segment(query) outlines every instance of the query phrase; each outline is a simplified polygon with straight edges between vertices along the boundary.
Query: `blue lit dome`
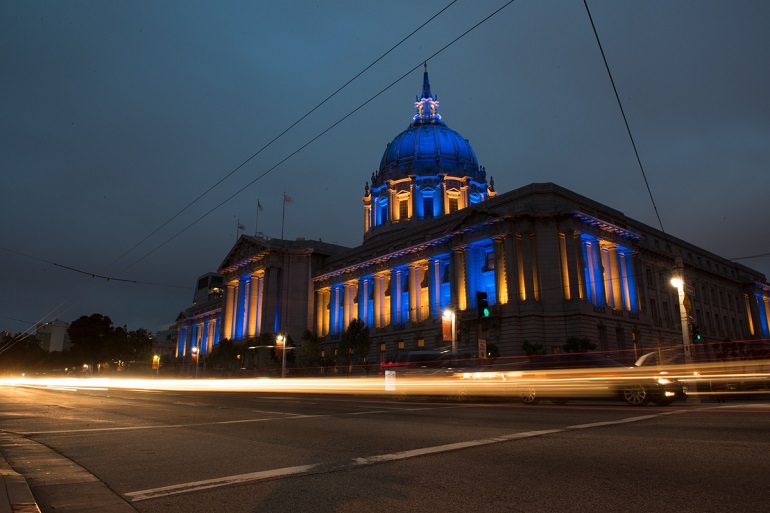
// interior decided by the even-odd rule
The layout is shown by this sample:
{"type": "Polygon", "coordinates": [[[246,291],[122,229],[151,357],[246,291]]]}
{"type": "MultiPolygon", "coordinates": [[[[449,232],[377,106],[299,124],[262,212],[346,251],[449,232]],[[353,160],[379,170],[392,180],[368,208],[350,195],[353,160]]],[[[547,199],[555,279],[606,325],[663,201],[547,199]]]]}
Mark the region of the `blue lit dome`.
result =
{"type": "Polygon", "coordinates": [[[495,196],[493,180],[487,183],[485,169],[480,166],[470,143],[457,132],[449,128],[438,113],[438,101],[431,93],[426,64],[423,79],[422,95],[416,98],[415,105],[416,112],[408,128],[396,136],[385,150],[378,169],[371,175],[371,184],[367,181],[363,200],[365,215],[365,241],[375,235],[401,229],[411,224],[446,215],[481,202],[495,196]]]}
{"type": "Polygon", "coordinates": [[[438,113],[438,100],[433,98],[426,69],[424,75],[422,96],[415,102],[417,112],[408,128],[396,136],[384,152],[378,171],[372,179],[372,187],[377,187],[387,180],[400,180],[410,176],[443,175],[460,178],[467,177],[474,182],[485,183],[485,171],[480,167],[475,153],[469,142],[458,133],[447,126],[438,113]]]}

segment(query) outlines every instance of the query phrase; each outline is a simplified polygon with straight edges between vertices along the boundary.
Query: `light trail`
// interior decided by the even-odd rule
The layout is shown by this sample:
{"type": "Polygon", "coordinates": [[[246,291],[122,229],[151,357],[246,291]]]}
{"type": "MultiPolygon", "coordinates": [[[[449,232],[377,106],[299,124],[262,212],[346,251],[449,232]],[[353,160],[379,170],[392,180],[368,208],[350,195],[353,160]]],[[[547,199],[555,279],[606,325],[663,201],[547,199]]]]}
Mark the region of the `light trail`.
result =
{"type": "Polygon", "coordinates": [[[685,387],[688,395],[770,394],[770,360],[720,362],[642,367],[622,367],[582,369],[549,369],[526,371],[490,366],[489,370],[457,373],[440,377],[430,376],[392,374],[387,376],[357,377],[204,379],[168,379],[162,378],[140,379],[114,377],[62,378],[36,377],[8,377],[0,379],[0,386],[35,387],[66,392],[81,390],[119,390],[185,392],[226,392],[300,394],[349,394],[383,396],[399,398],[411,396],[436,396],[450,398],[478,397],[517,398],[522,390],[528,387],[536,387],[544,397],[581,398],[609,396],[622,387],[635,384],[662,385],[679,384],[685,387]]]}

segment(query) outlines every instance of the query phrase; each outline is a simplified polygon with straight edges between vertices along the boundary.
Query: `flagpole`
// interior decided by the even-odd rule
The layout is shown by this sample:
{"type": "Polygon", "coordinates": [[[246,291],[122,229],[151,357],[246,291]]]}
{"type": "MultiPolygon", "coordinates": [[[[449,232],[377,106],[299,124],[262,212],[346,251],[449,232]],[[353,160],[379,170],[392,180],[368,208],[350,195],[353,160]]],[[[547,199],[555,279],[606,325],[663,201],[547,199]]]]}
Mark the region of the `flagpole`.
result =
{"type": "Polygon", "coordinates": [[[255,238],[258,234],[258,226],[259,212],[261,209],[261,205],[258,199],[256,213],[255,233],[255,238]]]}
{"type": "Polygon", "coordinates": [[[281,236],[281,240],[285,239],[284,238],[284,229],[285,215],[286,195],[285,190],[283,194],[282,209],[282,219],[281,236]]]}

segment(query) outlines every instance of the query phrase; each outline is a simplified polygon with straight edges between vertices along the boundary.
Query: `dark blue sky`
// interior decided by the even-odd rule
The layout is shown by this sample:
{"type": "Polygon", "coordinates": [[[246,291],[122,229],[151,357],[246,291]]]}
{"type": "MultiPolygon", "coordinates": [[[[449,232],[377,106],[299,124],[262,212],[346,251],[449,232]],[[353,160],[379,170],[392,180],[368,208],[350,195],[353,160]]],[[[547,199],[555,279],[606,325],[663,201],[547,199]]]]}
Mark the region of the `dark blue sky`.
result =
{"type": "MultiPolygon", "coordinates": [[[[196,277],[217,268],[235,241],[237,220],[254,234],[257,199],[263,207],[257,229],[270,237],[281,235],[281,199],[284,191],[295,200],[286,207],[285,238],[305,237],[354,246],[363,240],[363,186],[377,166],[388,142],[409,124],[422,83],[422,62],[428,59],[432,90],[438,97],[443,120],[469,140],[500,193],[534,182],[554,182],[659,227],[582,0],[516,1],[436,56],[430,57],[507,2],[460,0],[274,144],[154,234],[150,234],[452,0],[296,2],[182,1],[3,2],[0,6],[0,237],[4,292],[0,297],[0,329],[16,332],[56,317],[66,321],[97,312],[110,316],[115,324],[158,331],[190,304],[196,277]],[[415,67],[411,73],[293,157],[271,170],[276,164],[415,67]],[[254,180],[251,186],[181,233],[184,229],[254,180]],[[68,269],[140,282],[108,281],[68,269]]],[[[770,253],[767,194],[770,189],[770,102],[766,96],[770,79],[770,3],[763,1],[588,1],[666,232],[732,259],[770,253]]],[[[770,275],[769,256],[740,261],[770,275]]]]}

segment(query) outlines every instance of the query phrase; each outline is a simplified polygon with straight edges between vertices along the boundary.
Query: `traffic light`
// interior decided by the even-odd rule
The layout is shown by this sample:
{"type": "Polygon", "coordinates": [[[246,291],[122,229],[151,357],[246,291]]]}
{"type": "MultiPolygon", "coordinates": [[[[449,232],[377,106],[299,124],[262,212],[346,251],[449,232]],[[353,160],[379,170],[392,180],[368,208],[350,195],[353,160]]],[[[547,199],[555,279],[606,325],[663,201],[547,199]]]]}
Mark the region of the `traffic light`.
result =
{"type": "Polygon", "coordinates": [[[701,340],[701,338],[700,329],[698,325],[692,324],[691,327],[692,336],[693,340],[697,341],[701,340]]]}
{"type": "Polygon", "coordinates": [[[476,302],[477,306],[478,318],[484,318],[489,317],[490,313],[488,300],[488,296],[487,292],[477,291],[476,294],[476,302]]]}

